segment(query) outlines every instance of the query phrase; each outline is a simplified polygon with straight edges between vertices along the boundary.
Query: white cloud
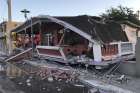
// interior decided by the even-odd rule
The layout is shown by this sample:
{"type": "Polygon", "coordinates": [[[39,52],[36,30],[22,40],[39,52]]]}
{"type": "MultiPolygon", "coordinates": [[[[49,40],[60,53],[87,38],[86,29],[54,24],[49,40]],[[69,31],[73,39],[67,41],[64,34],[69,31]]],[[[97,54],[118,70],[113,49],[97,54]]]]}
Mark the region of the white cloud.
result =
{"type": "Polygon", "coordinates": [[[140,0],[125,0],[125,5],[134,9],[135,11],[140,10],[140,0]]]}

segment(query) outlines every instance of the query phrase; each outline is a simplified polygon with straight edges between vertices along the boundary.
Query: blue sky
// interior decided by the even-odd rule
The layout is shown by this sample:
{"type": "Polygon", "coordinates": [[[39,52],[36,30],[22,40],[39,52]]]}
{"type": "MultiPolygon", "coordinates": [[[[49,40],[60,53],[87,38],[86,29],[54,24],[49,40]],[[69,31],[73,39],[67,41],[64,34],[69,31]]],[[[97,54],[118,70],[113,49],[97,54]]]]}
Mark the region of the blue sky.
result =
{"type": "MultiPolygon", "coordinates": [[[[140,0],[12,0],[12,10],[13,20],[18,21],[24,21],[24,18],[22,13],[20,13],[21,10],[25,8],[31,11],[29,17],[34,16],[41,15],[45,14],[43,15],[61,16],[72,16],[85,14],[92,15],[96,15],[96,16],[101,14],[102,13],[107,9],[111,7],[115,7],[119,5],[127,6],[133,8],[135,10],[140,10],[140,0]]],[[[6,0],[0,0],[0,21],[8,19],[7,18],[7,7],[6,0]]]]}

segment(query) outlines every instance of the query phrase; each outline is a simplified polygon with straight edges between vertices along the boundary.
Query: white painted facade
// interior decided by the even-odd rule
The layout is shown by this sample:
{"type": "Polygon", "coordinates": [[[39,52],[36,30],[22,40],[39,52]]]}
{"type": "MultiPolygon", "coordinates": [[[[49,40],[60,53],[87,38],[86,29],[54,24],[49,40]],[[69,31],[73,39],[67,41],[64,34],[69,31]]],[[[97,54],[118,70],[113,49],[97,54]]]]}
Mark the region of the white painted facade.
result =
{"type": "Polygon", "coordinates": [[[94,44],[93,45],[93,49],[94,61],[99,62],[103,61],[102,60],[102,54],[101,49],[101,45],[100,45],[96,43],[94,44]]]}
{"type": "Polygon", "coordinates": [[[129,42],[119,42],[118,44],[119,48],[118,46],[119,54],[117,55],[121,56],[129,54],[134,54],[135,52],[135,47],[133,43],[129,42]]]}
{"type": "MultiPolygon", "coordinates": [[[[124,30],[126,34],[129,41],[130,42],[136,44],[137,38],[136,34],[137,28],[133,27],[130,26],[125,24],[125,29],[124,30]]],[[[140,37],[140,30],[138,33],[138,37],[140,37]]],[[[124,25],[124,24],[123,23],[123,25],[124,25]]]]}

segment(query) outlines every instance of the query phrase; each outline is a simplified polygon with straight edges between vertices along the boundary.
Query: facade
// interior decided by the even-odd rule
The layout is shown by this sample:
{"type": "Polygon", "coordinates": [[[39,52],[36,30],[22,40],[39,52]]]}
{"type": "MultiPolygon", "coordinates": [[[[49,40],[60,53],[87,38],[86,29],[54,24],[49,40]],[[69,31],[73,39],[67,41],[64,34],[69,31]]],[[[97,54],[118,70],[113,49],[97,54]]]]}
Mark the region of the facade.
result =
{"type": "Polygon", "coordinates": [[[105,65],[112,62],[112,63],[116,61],[117,62],[120,60],[116,60],[123,57],[127,57],[134,54],[134,49],[133,45],[128,39],[124,31],[122,30],[121,25],[113,21],[108,21],[104,23],[103,23],[101,18],[92,16],[82,15],[84,16],[66,17],[59,17],[45,16],[41,16],[35,17],[27,21],[20,26],[15,29],[11,30],[17,33],[17,37],[19,45],[18,47],[26,49],[26,47],[36,47],[37,49],[37,53],[41,56],[45,56],[48,58],[52,58],[56,60],[61,59],[61,61],[68,62],[69,62],[71,59],[73,63],[76,59],[76,63],[80,62],[88,64],[87,63],[91,65],[105,65]],[[27,44],[27,40],[28,42],[30,45],[27,44]],[[23,41],[21,42],[19,44],[19,41],[23,41]]]}
{"type": "Polygon", "coordinates": [[[11,30],[17,27],[23,23],[21,22],[14,22],[8,23],[7,21],[3,21],[5,22],[0,23],[0,28],[1,32],[5,32],[5,33],[9,30],[11,30]]]}
{"type": "Polygon", "coordinates": [[[139,69],[140,63],[140,56],[139,58],[140,52],[140,48],[139,50],[140,44],[140,38],[139,36],[137,41],[136,48],[136,63],[135,68],[136,72],[135,73],[137,77],[140,77],[140,71],[139,73],[140,67],[139,69]]]}
{"type": "Polygon", "coordinates": [[[128,38],[129,42],[136,44],[137,38],[138,37],[140,37],[140,26],[137,25],[130,22],[122,22],[121,24],[123,29],[124,29],[125,32],[128,38]]]}
{"type": "Polygon", "coordinates": [[[9,50],[8,51],[9,47],[8,49],[9,42],[8,44],[6,37],[7,39],[7,35],[8,31],[9,31],[13,29],[21,24],[20,22],[13,22],[9,23],[5,21],[5,22],[0,23],[0,35],[1,33],[0,37],[1,35],[0,43],[0,47],[1,51],[0,49],[1,53],[3,53],[7,54],[9,50]]]}

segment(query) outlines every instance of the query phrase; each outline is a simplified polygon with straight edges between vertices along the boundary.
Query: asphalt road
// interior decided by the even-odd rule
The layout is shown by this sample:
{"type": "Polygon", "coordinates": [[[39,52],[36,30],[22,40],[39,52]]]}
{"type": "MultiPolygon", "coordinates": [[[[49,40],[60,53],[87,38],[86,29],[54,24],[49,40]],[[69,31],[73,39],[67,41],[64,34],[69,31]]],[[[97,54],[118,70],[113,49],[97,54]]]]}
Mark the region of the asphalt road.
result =
{"type": "Polygon", "coordinates": [[[0,73],[0,93],[25,93],[21,91],[16,88],[14,83],[9,80],[6,76],[0,73]]]}

